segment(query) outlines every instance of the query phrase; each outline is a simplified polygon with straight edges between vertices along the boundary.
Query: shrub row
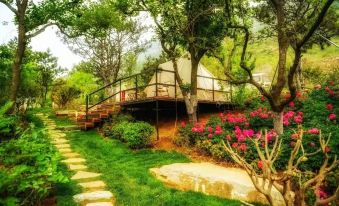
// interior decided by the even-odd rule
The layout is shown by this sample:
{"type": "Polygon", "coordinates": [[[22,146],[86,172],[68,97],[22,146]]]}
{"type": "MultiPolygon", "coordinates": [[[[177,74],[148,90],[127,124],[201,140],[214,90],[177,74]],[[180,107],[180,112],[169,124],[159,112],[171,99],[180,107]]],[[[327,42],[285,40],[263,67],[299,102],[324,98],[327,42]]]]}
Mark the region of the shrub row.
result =
{"type": "Polygon", "coordinates": [[[147,147],[151,145],[152,139],[154,132],[154,127],[152,127],[149,123],[143,122],[127,122],[125,121],[120,123],[113,125],[110,135],[113,138],[118,139],[124,142],[126,142],[129,147],[134,149],[138,149],[147,147]]]}

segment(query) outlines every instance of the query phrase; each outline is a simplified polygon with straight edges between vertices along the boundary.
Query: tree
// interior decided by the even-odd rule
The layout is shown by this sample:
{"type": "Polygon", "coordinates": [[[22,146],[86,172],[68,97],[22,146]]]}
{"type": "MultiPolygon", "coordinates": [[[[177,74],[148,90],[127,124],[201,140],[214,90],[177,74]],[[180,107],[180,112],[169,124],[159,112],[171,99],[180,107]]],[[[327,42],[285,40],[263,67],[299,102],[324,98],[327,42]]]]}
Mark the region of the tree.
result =
{"type": "MultiPolygon", "coordinates": [[[[239,31],[244,34],[240,65],[241,68],[246,75],[246,78],[238,78],[230,71],[225,71],[226,75],[233,84],[244,84],[248,83],[254,85],[269,102],[272,109],[275,113],[274,122],[274,128],[278,134],[283,134],[283,111],[284,107],[294,100],[296,96],[297,90],[295,82],[295,75],[303,52],[305,52],[309,46],[310,41],[321,24],[326,14],[334,0],[300,1],[285,0],[283,1],[273,0],[267,1],[257,0],[254,8],[254,12],[256,19],[265,24],[267,29],[275,34],[278,41],[279,55],[277,67],[277,78],[269,91],[253,79],[252,72],[255,66],[246,51],[248,46],[250,35],[250,30],[248,25],[234,20],[229,27],[239,31]],[[293,55],[293,62],[291,66],[287,66],[287,56],[289,47],[293,55]],[[285,99],[282,97],[284,88],[288,87],[290,94],[289,98],[285,99]]],[[[231,7],[226,7],[226,14],[233,10],[231,7]]]]}
{"type": "Polygon", "coordinates": [[[72,17],[74,17],[75,12],[79,7],[81,0],[63,0],[47,1],[47,0],[36,2],[32,0],[0,0],[0,3],[4,4],[15,16],[15,22],[17,25],[18,30],[17,37],[17,45],[12,66],[12,73],[11,90],[10,97],[11,101],[16,102],[17,98],[18,90],[20,85],[21,69],[23,59],[26,47],[30,39],[36,36],[44,31],[47,27],[52,25],[56,25],[60,28],[66,27],[72,17]]]}
{"type": "MultiPolygon", "coordinates": [[[[145,28],[142,23],[130,18],[123,16],[123,14],[118,12],[110,2],[104,1],[92,5],[84,11],[82,17],[77,20],[77,25],[73,30],[79,34],[78,38],[67,39],[75,52],[86,58],[90,65],[91,73],[99,77],[103,84],[107,85],[115,81],[121,73],[123,69],[132,69],[128,67],[135,66],[133,63],[140,52],[141,52],[147,47],[147,42],[140,41],[141,35],[145,32],[145,28]],[[132,66],[128,64],[132,62],[132,66]]],[[[106,93],[111,94],[112,87],[108,87],[106,93]]]]}
{"type": "MultiPolygon", "coordinates": [[[[336,155],[332,161],[328,154],[328,144],[330,140],[330,134],[328,138],[324,138],[320,131],[319,140],[320,148],[313,152],[306,152],[303,143],[303,130],[299,130],[296,134],[298,138],[297,142],[292,150],[285,170],[281,171],[276,171],[275,164],[281,154],[281,149],[282,141],[281,137],[277,136],[272,144],[269,144],[267,133],[261,138],[249,138],[253,143],[260,159],[258,163],[258,167],[255,167],[233,148],[229,142],[223,143],[225,149],[234,161],[244,168],[250,177],[255,187],[260,193],[264,194],[271,206],[275,205],[272,194],[272,188],[275,187],[280,192],[284,199],[286,206],[305,206],[306,190],[311,188],[316,192],[323,183],[327,175],[337,167],[339,163],[336,155]],[[300,167],[302,163],[306,161],[311,157],[318,154],[322,154],[324,159],[318,170],[314,172],[310,171],[303,171],[300,167]],[[261,145],[264,145],[263,149],[261,145]],[[295,194],[293,198],[293,193],[295,194]]],[[[318,195],[314,205],[323,205],[339,199],[339,186],[333,195],[325,199],[321,199],[318,195]]]]}
{"type": "Polygon", "coordinates": [[[199,62],[206,52],[216,47],[218,47],[226,32],[226,24],[223,18],[223,11],[224,1],[214,0],[204,1],[182,0],[161,1],[147,0],[135,1],[131,0],[119,1],[119,7],[126,12],[141,11],[148,11],[155,23],[158,36],[162,47],[170,60],[172,61],[177,81],[181,89],[185,103],[190,122],[197,123],[197,107],[198,103],[197,94],[197,73],[199,62]],[[178,67],[176,59],[179,55],[180,47],[190,53],[191,67],[191,80],[189,90],[182,80],[178,72],[178,67]]]}

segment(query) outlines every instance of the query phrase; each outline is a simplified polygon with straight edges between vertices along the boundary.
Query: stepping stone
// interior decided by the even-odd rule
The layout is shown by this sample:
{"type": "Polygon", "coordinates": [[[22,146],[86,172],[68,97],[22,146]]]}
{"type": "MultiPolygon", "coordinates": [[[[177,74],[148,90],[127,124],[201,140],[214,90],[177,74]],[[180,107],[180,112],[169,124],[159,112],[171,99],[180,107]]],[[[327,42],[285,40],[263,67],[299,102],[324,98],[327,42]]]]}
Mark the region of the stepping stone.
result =
{"type": "Polygon", "coordinates": [[[78,171],[79,170],[83,170],[87,169],[87,166],[86,165],[78,164],[80,165],[73,164],[69,164],[68,166],[70,170],[78,171]]]}
{"type": "Polygon", "coordinates": [[[69,148],[64,148],[63,149],[59,149],[57,150],[61,153],[70,153],[73,151],[69,148]]]}
{"type": "Polygon", "coordinates": [[[86,160],[82,158],[68,158],[70,159],[62,160],[61,162],[69,164],[77,164],[85,162],[86,160]]]}
{"type": "Polygon", "coordinates": [[[69,152],[71,153],[64,153],[61,155],[67,158],[71,158],[78,157],[82,156],[80,154],[73,152],[69,152]]]}
{"type": "Polygon", "coordinates": [[[61,138],[57,139],[56,139],[51,142],[55,144],[61,144],[70,142],[69,141],[69,140],[61,138]]]}
{"type": "Polygon", "coordinates": [[[66,134],[62,133],[50,133],[51,137],[54,138],[61,138],[66,137],[66,134]]]}
{"type": "Polygon", "coordinates": [[[70,145],[68,144],[56,144],[55,147],[59,148],[57,149],[70,148],[70,145]]]}
{"type": "Polygon", "coordinates": [[[113,206],[113,203],[111,202],[98,202],[96,203],[89,203],[85,205],[87,206],[113,206]]]}
{"type": "Polygon", "coordinates": [[[98,177],[102,174],[98,173],[88,172],[83,171],[79,171],[70,179],[75,180],[81,180],[93,178],[98,177]]]}
{"type": "Polygon", "coordinates": [[[113,197],[113,194],[109,191],[98,191],[94,192],[91,192],[78,194],[73,196],[73,199],[78,203],[88,202],[101,201],[111,201],[113,197]]]}
{"type": "Polygon", "coordinates": [[[86,189],[90,189],[101,188],[105,188],[106,186],[106,184],[102,181],[91,181],[93,182],[89,182],[79,183],[80,186],[86,189]]]}

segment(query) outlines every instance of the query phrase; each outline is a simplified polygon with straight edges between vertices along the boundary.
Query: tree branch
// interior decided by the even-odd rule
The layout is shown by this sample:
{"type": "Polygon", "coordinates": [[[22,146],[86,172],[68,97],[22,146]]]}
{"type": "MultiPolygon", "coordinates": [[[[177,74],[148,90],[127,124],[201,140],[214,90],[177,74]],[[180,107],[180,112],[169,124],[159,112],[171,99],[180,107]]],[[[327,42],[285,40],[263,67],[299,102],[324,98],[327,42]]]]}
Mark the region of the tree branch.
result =
{"type": "Polygon", "coordinates": [[[49,23],[48,23],[44,25],[40,28],[38,28],[34,31],[29,32],[26,36],[28,40],[29,39],[32,38],[40,34],[46,30],[46,28],[49,28],[47,27],[54,25],[58,25],[55,23],[51,22],[49,23]]]}
{"type": "Polygon", "coordinates": [[[0,0],[0,3],[2,3],[9,9],[17,16],[19,15],[18,10],[17,10],[9,3],[5,0],[0,0]]]}

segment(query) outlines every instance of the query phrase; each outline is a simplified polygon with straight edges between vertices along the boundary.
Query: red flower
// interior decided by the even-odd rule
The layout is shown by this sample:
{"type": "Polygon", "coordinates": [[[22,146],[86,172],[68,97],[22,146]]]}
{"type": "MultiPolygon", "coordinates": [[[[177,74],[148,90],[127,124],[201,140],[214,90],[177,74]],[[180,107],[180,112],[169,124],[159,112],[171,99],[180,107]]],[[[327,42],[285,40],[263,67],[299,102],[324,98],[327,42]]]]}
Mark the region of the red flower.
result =
{"type": "Polygon", "coordinates": [[[289,107],[294,108],[295,106],[295,104],[292,100],[289,104],[289,107]]]}
{"type": "Polygon", "coordinates": [[[229,135],[226,136],[227,141],[231,141],[232,139],[233,138],[229,135]]]}
{"type": "Polygon", "coordinates": [[[331,151],[330,147],[328,146],[326,146],[324,152],[327,153],[331,151]]]}
{"type": "Polygon", "coordinates": [[[314,142],[310,142],[309,144],[311,147],[315,147],[315,143],[314,142]]]}
{"type": "Polygon", "coordinates": [[[288,120],[288,119],[284,120],[283,121],[283,125],[285,126],[289,126],[290,124],[288,120]]]}
{"type": "Polygon", "coordinates": [[[250,125],[250,123],[249,122],[245,122],[244,126],[245,124],[245,127],[249,127],[250,125]]]}
{"type": "Polygon", "coordinates": [[[208,127],[208,132],[212,133],[213,132],[213,128],[212,127],[208,127]]]}
{"type": "Polygon", "coordinates": [[[211,139],[213,138],[213,134],[209,133],[211,134],[208,134],[208,138],[211,139]]]}
{"type": "Polygon", "coordinates": [[[181,122],[181,127],[184,128],[186,127],[186,122],[184,121],[181,122]]]}
{"type": "Polygon", "coordinates": [[[325,91],[329,92],[331,90],[327,85],[325,88],[325,91]]]}
{"type": "Polygon", "coordinates": [[[216,128],[216,130],[218,130],[222,131],[222,127],[219,125],[217,125],[216,128]]]}
{"type": "Polygon", "coordinates": [[[265,97],[263,96],[261,96],[261,101],[264,102],[265,101],[265,97]]]}
{"type": "Polygon", "coordinates": [[[247,150],[247,145],[244,143],[242,143],[239,147],[240,150],[244,152],[247,150]]]}
{"type": "Polygon", "coordinates": [[[329,81],[329,83],[332,87],[333,86],[335,85],[334,81],[330,80],[332,81],[329,81]]]}
{"type": "Polygon", "coordinates": [[[324,189],[322,188],[324,187],[318,187],[315,192],[317,197],[319,197],[321,199],[325,199],[329,196],[328,195],[324,189]]]}
{"type": "Polygon", "coordinates": [[[300,111],[296,114],[302,117],[303,116],[303,112],[301,111],[300,111]]]}
{"type": "Polygon", "coordinates": [[[333,90],[329,90],[328,93],[330,97],[333,97],[335,93],[334,92],[333,90]]]}
{"type": "Polygon", "coordinates": [[[331,111],[332,109],[333,111],[333,106],[334,108],[333,104],[330,103],[326,105],[327,110],[331,111]]]}
{"type": "Polygon", "coordinates": [[[222,133],[222,131],[220,130],[216,130],[215,133],[217,135],[221,135],[222,133]]]}
{"type": "Polygon", "coordinates": [[[313,134],[318,135],[319,134],[319,130],[316,128],[311,128],[313,129],[309,129],[308,132],[309,134],[313,134]]]}
{"type": "Polygon", "coordinates": [[[263,161],[261,160],[260,159],[257,163],[258,168],[261,169],[263,168],[263,161]]]}
{"type": "Polygon", "coordinates": [[[238,143],[236,142],[232,144],[232,148],[237,148],[238,147],[238,143]]]}
{"type": "Polygon", "coordinates": [[[194,133],[199,131],[198,130],[196,127],[195,127],[193,127],[191,131],[194,133]]]}
{"type": "Polygon", "coordinates": [[[333,113],[331,113],[328,118],[330,118],[328,119],[332,121],[336,119],[336,115],[333,113]]]}
{"type": "Polygon", "coordinates": [[[302,92],[298,91],[296,94],[296,95],[298,98],[302,97],[302,92]]]}

